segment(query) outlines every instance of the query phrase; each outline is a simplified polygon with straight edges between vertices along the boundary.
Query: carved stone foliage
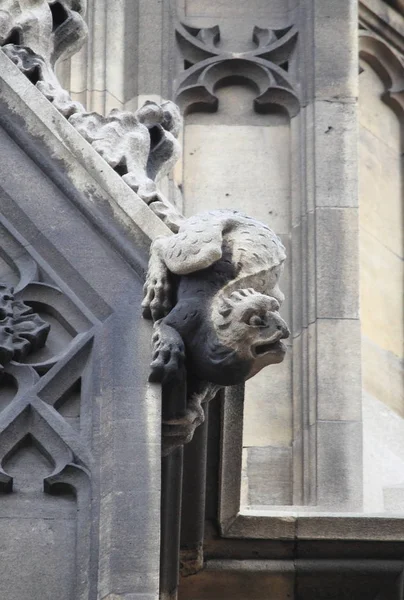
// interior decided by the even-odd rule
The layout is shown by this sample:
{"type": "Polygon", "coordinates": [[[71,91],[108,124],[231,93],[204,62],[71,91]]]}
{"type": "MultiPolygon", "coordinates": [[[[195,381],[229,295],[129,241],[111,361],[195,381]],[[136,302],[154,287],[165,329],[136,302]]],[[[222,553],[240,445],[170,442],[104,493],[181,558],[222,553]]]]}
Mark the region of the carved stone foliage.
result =
{"type": "Polygon", "coordinates": [[[217,26],[211,28],[199,29],[178,22],[176,28],[177,39],[187,67],[177,80],[177,91],[176,100],[185,113],[200,110],[211,112],[217,111],[218,99],[214,92],[218,86],[227,83],[247,82],[257,90],[257,95],[254,101],[254,108],[259,114],[271,111],[274,106],[283,107],[291,118],[298,113],[300,106],[297,93],[288,74],[288,63],[296,44],[298,32],[295,26],[279,30],[272,30],[255,27],[253,31],[253,40],[256,45],[256,49],[244,52],[227,52],[218,47],[221,29],[217,26]]]}
{"type": "Polygon", "coordinates": [[[13,359],[19,361],[27,356],[29,352],[44,346],[51,326],[33,312],[32,308],[28,306],[21,301],[16,300],[13,293],[13,289],[4,284],[0,283],[0,370],[13,359]]]}
{"type": "MultiPolygon", "coordinates": [[[[26,519],[35,518],[39,509],[44,515],[50,509],[52,519],[62,518],[75,519],[77,532],[69,541],[77,547],[63,550],[78,557],[77,581],[71,582],[71,586],[80,598],[88,597],[90,496],[92,458],[90,448],[90,432],[91,414],[85,404],[82,395],[91,354],[94,322],[56,285],[51,273],[40,266],[10,233],[6,223],[0,226],[2,245],[0,253],[0,339],[0,499],[3,514],[26,519]],[[63,500],[44,500],[51,495],[62,496],[63,500]],[[76,505],[75,512],[69,509],[73,497],[76,505]],[[67,516],[63,514],[64,507],[68,512],[67,516]]],[[[26,539],[36,539],[34,534],[26,539]]]]}
{"type": "Polygon", "coordinates": [[[49,2],[44,0],[34,1],[6,0],[1,3],[0,12],[0,45],[9,57],[64,115],[68,116],[83,107],[78,103],[72,102],[68,94],[60,85],[53,71],[56,61],[61,58],[67,58],[79,49],[85,41],[87,34],[87,28],[82,16],[85,12],[86,4],[85,0],[65,0],[49,2]]]}
{"type": "Polygon", "coordinates": [[[188,378],[187,408],[184,414],[163,423],[165,436],[163,452],[167,454],[176,447],[191,440],[195,429],[204,419],[203,404],[211,400],[221,387],[238,384],[253,376],[266,366],[282,362],[286,348],[281,340],[289,336],[288,327],[278,313],[284,297],[278,285],[286,256],[284,247],[277,236],[265,225],[252,218],[232,210],[216,210],[193,217],[184,222],[176,235],[157,239],[152,246],[143,304],[144,316],[155,321],[153,341],[154,347],[151,380],[166,383],[181,376],[185,364],[188,378]]]}
{"type": "Polygon", "coordinates": [[[181,127],[181,118],[178,108],[173,102],[166,101],[159,104],[152,102],[146,102],[136,113],[124,112],[114,108],[106,118],[96,113],[79,112],[71,116],[68,120],[105,160],[113,168],[122,176],[124,181],[148,204],[156,202],[165,202],[157,190],[156,181],[168,173],[180,156],[180,145],[177,138],[181,127]]]}
{"type": "Polygon", "coordinates": [[[85,41],[87,33],[87,27],[82,17],[86,9],[86,0],[2,0],[0,11],[0,45],[14,44],[23,47],[27,47],[40,56],[48,63],[53,66],[59,58],[67,58],[78,50],[85,41]]]}

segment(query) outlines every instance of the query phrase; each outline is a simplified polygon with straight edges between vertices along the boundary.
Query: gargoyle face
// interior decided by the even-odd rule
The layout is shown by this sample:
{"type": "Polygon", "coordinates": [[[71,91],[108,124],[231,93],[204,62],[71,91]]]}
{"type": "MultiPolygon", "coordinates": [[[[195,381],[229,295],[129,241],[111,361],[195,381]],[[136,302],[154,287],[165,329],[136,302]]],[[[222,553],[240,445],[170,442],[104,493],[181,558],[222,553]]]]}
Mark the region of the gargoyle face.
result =
{"type": "Polygon", "coordinates": [[[52,65],[60,58],[67,58],[81,47],[85,40],[87,33],[87,27],[82,17],[86,9],[86,0],[54,0],[50,1],[42,0],[2,0],[0,11],[0,46],[11,44],[28,47],[35,53],[52,65]]]}
{"type": "Polygon", "coordinates": [[[282,362],[286,351],[286,347],[281,340],[289,337],[290,333],[286,324],[279,314],[280,304],[275,298],[258,293],[251,289],[242,289],[232,293],[228,299],[222,300],[222,305],[214,319],[215,328],[220,341],[226,346],[235,350],[238,356],[253,364],[247,378],[254,375],[266,366],[282,362]]]}

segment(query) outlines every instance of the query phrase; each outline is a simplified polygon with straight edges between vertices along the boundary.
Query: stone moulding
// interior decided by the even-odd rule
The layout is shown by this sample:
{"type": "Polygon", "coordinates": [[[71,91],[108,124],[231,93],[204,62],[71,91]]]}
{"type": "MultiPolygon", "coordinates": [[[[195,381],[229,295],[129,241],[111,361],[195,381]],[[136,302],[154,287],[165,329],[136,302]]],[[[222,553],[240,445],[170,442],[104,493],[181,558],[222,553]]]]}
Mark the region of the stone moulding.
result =
{"type": "Polygon", "coordinates": [[[359,37],[359,56],[373,68],[379,76],[385,87],[385,91],[381,99],[401,118],[404,111],[404,66],[402,61],[392,49],[389,45],[384,42],[378,35],[371,32],[361,30],[359,37]]]}
{"type": "Polygon", "coordinates": [[[218,99],[214,92],[218,86],[227,83],[246,83],[254,86],[258,93],[254,101],[254,110],[259,113],[269,113],[275,106],[283,108],[292,117],[299,113],[300,105],[297,93],[288,75],[287,65],[295,47],[298,35],[297,28],[293,26],[280,30],[272,30],[255,27],[253,31],[253,39],[257,46],[255,50],[240,53],[224,51],[217,47],[220,37],[220,30],[218,26],[199,30],[177,21],[176,30],[177,40],[184,58],[188,66],[176,81],[176,100],[185,114],[191,112],[200,110],[215,112],[218,106],[218,99]]]}

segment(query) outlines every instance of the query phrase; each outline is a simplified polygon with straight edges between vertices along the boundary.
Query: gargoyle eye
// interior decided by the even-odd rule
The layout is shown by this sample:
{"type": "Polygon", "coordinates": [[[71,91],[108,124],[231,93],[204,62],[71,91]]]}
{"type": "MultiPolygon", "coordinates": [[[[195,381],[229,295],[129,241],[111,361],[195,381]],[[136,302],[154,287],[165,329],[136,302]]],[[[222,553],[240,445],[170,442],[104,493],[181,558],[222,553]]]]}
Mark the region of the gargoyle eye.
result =
{"type": "Polygon", "coordinates": [[[250,317],[248,321],[248,325],[252,327],[261,327],[265,326],[265,321],[261,316],[257,315],[254,315],[250,317]]]}

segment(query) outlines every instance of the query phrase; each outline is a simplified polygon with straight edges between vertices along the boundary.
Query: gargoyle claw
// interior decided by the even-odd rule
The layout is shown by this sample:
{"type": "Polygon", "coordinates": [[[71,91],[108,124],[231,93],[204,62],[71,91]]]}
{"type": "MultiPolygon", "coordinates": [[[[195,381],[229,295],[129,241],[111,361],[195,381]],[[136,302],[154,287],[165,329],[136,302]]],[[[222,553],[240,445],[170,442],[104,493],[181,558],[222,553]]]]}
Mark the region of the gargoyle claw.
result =
{"type": "Polygon", "coordinates": [[[153,358],[151,364],[151,372],[149,377],[149,381],[155,383],[165,383],[177,377],[181,374],[185,359],[185,348],[180,335],[174,330],[157,322],[155,331],[152,338],[153,344],[153,358]]]}
{"type": "Polygon", "coordinates": [[[166,277],[162,277],[160,278],[148,278],[144,286],[144,299],[142,303],[143,317],[148,319],[152,318],[155,321],[162,318],[168,314],[172,308],[172,304],[170,299],[171,295],[171,287],[166,277]]]}

